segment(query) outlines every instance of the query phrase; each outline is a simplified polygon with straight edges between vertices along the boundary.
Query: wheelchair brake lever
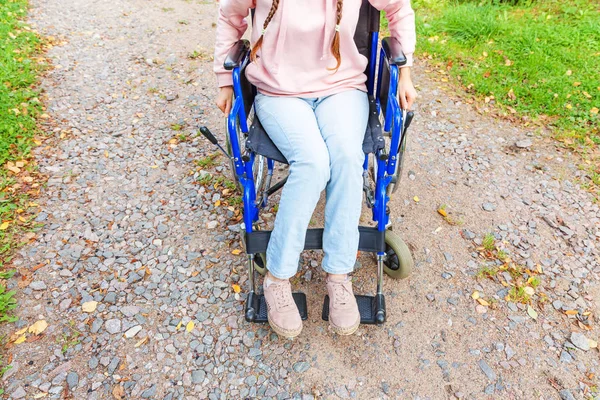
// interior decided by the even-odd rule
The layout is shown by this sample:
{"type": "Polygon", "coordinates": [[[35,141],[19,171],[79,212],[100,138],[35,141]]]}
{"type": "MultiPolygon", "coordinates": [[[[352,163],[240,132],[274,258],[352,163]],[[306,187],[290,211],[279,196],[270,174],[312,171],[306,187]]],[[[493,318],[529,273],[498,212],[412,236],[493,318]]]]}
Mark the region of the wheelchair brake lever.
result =
{"type": "Polygon", "coordinates": [[[219,143],[215,136],[214,136],[206,126],[203,126],[199,128],[199,129],[203,136],[209,140],[213,145],[216,145],[227,158],[231,158],[231,157],[219,143]]]}

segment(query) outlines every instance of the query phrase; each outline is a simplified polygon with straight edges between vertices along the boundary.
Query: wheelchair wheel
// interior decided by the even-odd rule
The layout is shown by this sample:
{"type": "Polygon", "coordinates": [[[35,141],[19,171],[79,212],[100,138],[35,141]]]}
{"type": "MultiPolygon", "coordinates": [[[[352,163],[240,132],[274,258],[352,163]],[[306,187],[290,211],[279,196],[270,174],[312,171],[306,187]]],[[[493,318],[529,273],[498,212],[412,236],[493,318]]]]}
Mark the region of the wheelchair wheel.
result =
{"type": "Polygon", "coordinates": [[[402,279],[406,278],[411,274],[414,264],[414,262],[410,250],[404,241],[397,234],[390,230],[386,230],[385,237],[386,249],[384,259],[384,272],[393,279],[402,279]]]}
{"type": "Polygon", "coordinates": [[[266,265],[267,267],[267,262],[266,253],[257,253],[254,258],[255,264],[255,270],[260,274],[264,276],[265,275],[267,270],[266,265]]]}

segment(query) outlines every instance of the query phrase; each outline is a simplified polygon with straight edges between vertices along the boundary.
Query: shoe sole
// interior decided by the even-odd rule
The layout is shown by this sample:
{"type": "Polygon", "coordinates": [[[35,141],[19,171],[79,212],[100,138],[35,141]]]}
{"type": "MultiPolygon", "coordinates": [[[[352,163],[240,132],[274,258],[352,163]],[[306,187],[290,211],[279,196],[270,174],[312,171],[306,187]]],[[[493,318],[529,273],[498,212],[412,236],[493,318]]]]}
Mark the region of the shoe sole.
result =
{"type": "Polygon", "coordinates": [[[302,330],[302,326],[299,328],[295,330],[290,330],[282,328],[278,326],[271,322],[270,318],[268,321],[270,326],[274,332],[278,334],[278,335],[288,339],[292,339],[296,337],[300,334],[302,330]]]}
{"type": "Polygon", "coordinates": [[[360,317],[358,320],[353,326],[344,328],[338,327],[333,324],[330,318],[330,325],[332,329],[336,334],[344,336],[351,335],[357,331],[360,325],[360,317]]]}

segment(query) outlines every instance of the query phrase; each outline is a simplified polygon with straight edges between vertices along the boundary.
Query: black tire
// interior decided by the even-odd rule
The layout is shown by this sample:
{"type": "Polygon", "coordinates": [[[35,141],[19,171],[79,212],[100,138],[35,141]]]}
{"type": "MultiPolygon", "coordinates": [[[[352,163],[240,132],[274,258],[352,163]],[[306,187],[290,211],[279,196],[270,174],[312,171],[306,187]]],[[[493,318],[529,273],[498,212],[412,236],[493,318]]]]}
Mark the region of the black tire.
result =
{"type": "Polygon", "coordinates": [[[386,230],[385,234],[386,252],[384,259],[384,272],[393,279],[405,279],[410,275],[414,266],[414,261],[410,250],[404,241],[397,234],[390,230],[386,230]]]}
{"type": "Polygon", "coordinates": [[[260,274],[264,276],[266,274],[267,268],[266,269],[267,264],[266,253],[257,253],[254,258],[255,270],[260,274]]]}

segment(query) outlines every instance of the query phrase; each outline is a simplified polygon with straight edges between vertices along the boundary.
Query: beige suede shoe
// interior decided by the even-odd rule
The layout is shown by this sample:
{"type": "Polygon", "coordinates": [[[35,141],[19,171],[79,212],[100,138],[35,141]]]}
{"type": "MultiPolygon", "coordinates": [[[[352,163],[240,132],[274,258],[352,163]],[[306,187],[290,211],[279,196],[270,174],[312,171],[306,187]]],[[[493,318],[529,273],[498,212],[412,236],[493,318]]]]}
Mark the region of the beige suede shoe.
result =
{"type": "Polygon", "coordinates": [[[278,334],[287,338],[292,338],[297,336],[301,333],[303,325],[302,320],[295,302],[292,296],[290,280],[281,281],[271,282],[268,287],[263,287],[264,294],[268,310],[268,321],[272,329],[278,334]]]}
{"type": "Polygon", "coordinates": [[[340,335],[348,335],[352,334],[358,329],[360,322],[360,315],[356,301],[353,293],[351,280],[348,277],[344,280],[339,281],[333,280],[328,277],[327,282],[327,286],[329,297],[329,322],[334,332],[340,335]]]}

